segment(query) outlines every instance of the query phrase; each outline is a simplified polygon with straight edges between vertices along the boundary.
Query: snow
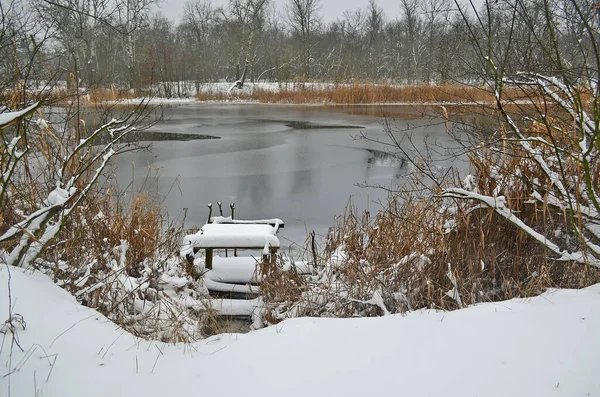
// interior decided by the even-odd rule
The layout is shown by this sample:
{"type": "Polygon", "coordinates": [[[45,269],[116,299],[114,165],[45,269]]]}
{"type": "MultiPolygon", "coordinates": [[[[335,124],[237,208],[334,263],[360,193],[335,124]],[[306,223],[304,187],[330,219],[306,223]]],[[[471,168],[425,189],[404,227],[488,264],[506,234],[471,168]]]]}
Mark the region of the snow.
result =
{"type": "Polygon", "coordinates": [[[56,187],[48,196],[44,203],[46,205],[51,207],[58,206],[63,206],[70,197],[76,193],[76,188],[72,187],[68,191],[61,188],[59,182],[56,187]]]}
{"type": "Polygon", "coordinates": [[[142,97],[136,97],[138,98],[122,99],[118,100],[102,101],[103,104],[112,105],[119,104],[134,105],[138,105],[143,102],[152,105],[184,105],[197,102],[197,100],[193,98],[172,98],[154,97],[150,98],[142,97]]]}
{"type": "Polygon", "coordinates": [[[48,124],[46,120],[42,118],[38,118],[35,122],[36,125],[43,129],[49,129],[49,128],[48,124]]]}
{"type": "MultiPolygon", "coordinates": [[[[246,283],[258,284],[261,280],[257,267],[262,258],[246,257],[229,257],[213,256],[213,268],[204,274],[205,285],[209,290],[227,292],[237,292],[258,293],[258,286],[250,287],[243,285],[233,285],[228,283],[248,284],[246,283]]],[[[283,263],[282,271],[289,271],[294,270],[300,274],[311,274],[314,267],[303,261],[291,262],[287,261],[283,263]]]]}
{"type": "Polygon", "coordinates": [[[0,127],[4,127],[10,124],[19,118],[27,114],[39,106],[39,102],[37,102],[19,111],[11,112],[0,113],[0,127]]]}
{"type": "Polygon", "coordinates": [[[464,179],[462,184],[464,189],[468,191],[474,191],[476,188],[476,180],[474,176],[472,175],[467,175],[464,179]]]}
{"type": "MultiPolygon", "coordinates": [[[[238,94],[250,96],[256,91],[276,93],[283,90],[290,91],[312,90],[317,91],[323,91],[332,90],[340,87],[351,88],[355,83],[329,83],[307,82],[274,82],[262,81],[253,83],[246,81],[241,89],[236,89],[238,82],[219,82],[203,83],[196,90],[196,83],[192,81],[182,82],[165,82],[145,87],[144,91],[152,93],[150,97],[125,98],[117,100],[102,101],[102,103],[109,105],[119,104],[136,105],[142,102],[154,105],[165,105],[170,106],[185,105],[195,103],[230,103],[241,104],[258,102],[251,99],[242,99],[238,94]],[[180,88],[179,97],[173,97],[172,91],[168,94],[169,90],[164,89],[167,85],[175,88],[178,84],[180,88]],[[226,99],[197,100],[196,95],[206,96],[226,99]]],[[[467,105],[494,104],[493,102],[464,100],[462,101],[435,101],[419,102],[419,105],[428,106],[444,106],[467,105]]],[[[368,106],[375,107],[383,105],[414,106],[415,102],[395,101],[397,102],[376,102],[362,103],[361,106],[368,106]]],[[[382,86],[396,88],[403,88],[406,84],[376,84],[373,86],[382,86]]],[[[516,104],[526,104],[531,102],[517,99],[516,104]]],[[[323,106],[322,102],[305,105],[309,106],[323,106]]]]}
{"type": "Polygon", "coordinates": [[[261,307],[262,303],[261,299],[258,298],[250,300],[230,299],[210,299],[210,307],[214,310],[225,316],[247,316],[251,315],[261,307]]]}
{"type": "Polygon", "coordinates": [[[240,284],[235,284],[225,283],[218,281],[213,280],[210,275],[207,275],[203,281],[206,288],[212,291],[234,293],[257,294],[259,291],[259,287],[255,286],[240,284]]]}
{"type": "MultiPolygon", "coordinates": [[[[10,360],[11,333],[5,334],[1,354],[0,395],[15,396],[134,396],[157,397],[201,394],[206,395],[285,396],[329,395],[351,396],[390,395],[462,397],[469,396],[503,397],[508,396],[594,396],[600,394],[600,378],[596,375],[600,362],[600,284],[584,290],[553,290],[540,297],[480,305],[452,312],[421,311],[378,318],[343,319],[297,318],[250,334],[224,334],[193,344],[168,345],[134,338],[93,310],[82,306],[44,275],[11,268],[14,312],[23,316],[26,326],[25,331],[15,322],[22,352],[14,344],[10,360]],[[17,370],[7,377],[9,367],[17,370]]],[[[0,319],[8,319],[8,271],[5,265],[0,270],[0,319]]],[[[225,309],[231,302],[221,301],[225,309]]],[[[256,302],[249,301],[248,306],[258,306],[256,302]]]]}
{"type": "Polygon", "coordinates": [[[227,257],[213,256],[213,268],[204,276],[214,281],[229,283],[249,283],[247,282],[257,283],[259,279],[256,269],[257,267],[257,263],[261,261],[262,258],[245,257],[227,257]]]}
{"type": "Polygon", "coordinates": [[[166,274],[161,274],[159,281],[159,285],[163,290],[168,289],[180,289],[185,287],[189,284],[189,280],[184,277],[176,277],[170,276],[166,274]]]}
{"type": "Polygon", "coordinates": [[[272,225],[276,228],[275,232],[277,232],[279,228],[283,228],[284,223],[281,219],[277,218],[268,219],[252,220],[241,220],[233,219],[230,217],[226,217],[219,216],[211,218],[212,224],[263,224],[272,225]]]}
{"type": "Polygon", "coordinates": [[[277,229],[269,225],[245,224],[215,224],[205,224],[196,234],[184,236],[183,247],[180,255],[185,256],[192,252],[192,248],[250,248],[257,249],[270,246],[277,248],[280,246],[279,240],[275,235],[277,229]]]}
{"type": "Polygon", "coordinates": [[[314,266],[305,261],[286,261],[283,265],[282,271],[294,271],[300,274],[310,274],[314,272],[314,266]]]}

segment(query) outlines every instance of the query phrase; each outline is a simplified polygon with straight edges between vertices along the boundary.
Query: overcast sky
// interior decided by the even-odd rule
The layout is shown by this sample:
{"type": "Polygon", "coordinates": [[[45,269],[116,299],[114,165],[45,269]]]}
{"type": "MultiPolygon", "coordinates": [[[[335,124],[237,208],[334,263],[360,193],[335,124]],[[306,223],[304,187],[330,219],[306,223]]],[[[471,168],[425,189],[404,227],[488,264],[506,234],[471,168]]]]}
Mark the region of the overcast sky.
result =
{"type": "MultiPolygon", "coordinates": [[[[331,22],[342,16],[343,12],[349,9],[353,10],[359,8],[366,8],[369,0],[322,0],[320,14],[326,22],[331,22]]],[[[160,8],[161,12],[170,19],[175,21],[179,21],[183,12],[183,6],[187,0],[159,0],[160,8]]],[[[377,4],[384,10],[387,19],[393,19],[399,14],[400,8],[400,0],[377,0],[377,4]]],[[[274,0],[274,2],[280,10],[284,9],[287,0],[274,0]]],[[[227,6],[228,0],[211,0],[215,6],[227,6]]],[[[475,3],[481,4],[485,0],[477,0],[475,3]]]]}

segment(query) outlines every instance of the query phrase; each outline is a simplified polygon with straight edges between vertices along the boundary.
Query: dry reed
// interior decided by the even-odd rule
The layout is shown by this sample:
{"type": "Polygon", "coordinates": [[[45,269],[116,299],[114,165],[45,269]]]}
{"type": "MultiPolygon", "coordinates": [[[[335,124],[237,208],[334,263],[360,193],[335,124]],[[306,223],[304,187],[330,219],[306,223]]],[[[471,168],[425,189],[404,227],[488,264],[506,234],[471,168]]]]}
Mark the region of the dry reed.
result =
{"type": "MultiPolygon", "coordinates": [[[[251,100],[268,103],[282,103],[305,104],[317,103],[334,104],[402,103],[438,103],[442,102],[453,103],[492,103],[494,98],[487,89],[482,88],[451,84],[431,85],[427,84],[396,86],[381,84],[368,84],[356,82],[348,85],[323,86],[305,85],[297,86],[291,89],[285,88],[273,91],[256,88],[248,92],[232,92],[233,97],[246,100],[251,100]]],[[[202,100],[215,99],[222,99],[223,95],[211,98],[210,95],[204,94],[197,98],[202,100]]],[[[519,94],[517,90],[509,90],[513,98],[517,98],[519,94]]]]}
{"type": "MultiPolygon", "coordinates": [[[[592,266],[558,260],[537,240],[496,213],[493,209],[475,205],[467,200],[442,197],[442,188],[462,185],[460,179],[452,178],[439,187],[431,188],[423,193],[422,174],[416,173],[398,193],[390,196],[386,206],[373,217],[367,212],[359,214],[350,203],[329,232],[327,244],[319,253],[316,265],[318,271],[303,283],[278,281],[261,287],[270,292],[265,298],[269,322],[275,323],[289,317],[304,316],[372,316],[428,308],[450,310],[477,303],[538,295],[548,288],[581,288],[600,282],[600,269],[592,266]]],[[[520,146],[503,143],[469,152],[472,170],[473,191],[486,196],[504,196],[510,209],[525,223],[557,243],[563,251],[575,252],[586,248],[577,237],[570,218],[559,208],[548,205],[547,201],[532,200],[531,191],[542,191],[552,186],[552,182],[520,146]]],[[[578,175],[575,162],[562,164],[567,175],[578,175]]],[[[530,124],[529,133],[544,137],[545,130],[530,124]]],[[[551,158],[551,148],[539,147],[539,154],[551,158]]]]}
{"type": "MultiPolygon", "coordinates": [[[[245,100],[269,103],[312,104],[361,104],[384,103],[409,103],[413,104],[444,103],[468,104],[475,103],[493,103],[495,97],[484,87],[469,86],[456,84],[432,84],[396,85],[355,82],[351,84],[321,85],[304,84],[296,83],[290,89],[286,86],[275,90],[271,90],[255,87],[249,82],[243,90],[234,90],[230,92],[218,90],[212,91],[203,91],[196,94],[195,98],[200,101],[216,101],[245,100]]],[[[108,89],[97,88],[88,90],[88,95],[83,99],[95,103],[106,101],[115,101],[134,98],[144,94],[138,91],[124,90],[113,87],[108,89]]],[[[510,99],[517,100],[523,97],[523,93],[516,89],[507,89],[505,93],[510,99]]]]}

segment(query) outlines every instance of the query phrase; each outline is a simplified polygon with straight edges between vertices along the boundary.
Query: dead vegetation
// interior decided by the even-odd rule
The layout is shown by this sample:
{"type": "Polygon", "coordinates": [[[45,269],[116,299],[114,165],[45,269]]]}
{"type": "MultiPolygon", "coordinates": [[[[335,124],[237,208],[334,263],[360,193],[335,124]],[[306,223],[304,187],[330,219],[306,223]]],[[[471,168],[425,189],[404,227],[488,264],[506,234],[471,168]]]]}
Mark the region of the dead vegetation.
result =
{"type": "Polygon", "coordinates": [[[221,332],[221,323],[206,301],[208,294],[201,281],[188,274],[184,261],[177,257],[184,229],[182,221],[172,222],[164,218],[161,202],[146,192],[134,194],[132,199],[126,199],[114,189],[104,188],[88,197],[84,206],[71,218],[59,236],[56,243],[49,247],[43,261],[36,263],[40,270],[52,273],[56,282],[71,293],[84,305],[95,309],[136,336],[168,342],[188,342],[221,332]]]}
{"type": "MultiPolygon", "coordinates": [[[[117,120],[110,121],[89,134],[81,109],[61,108],[53,115],[46,115],[36,108],[36,116],[2,127],[3,144],[0,148],[0,167],[12,171],[1,185],[0,206],[0,259],[10,265],[40,270],[52,277],[56,283],[72,293],[79,302],[98,311],[134,335],[151,339],[173,342],[195,341],[216,329],[208,323],[218,324],[205,299],[208,294],[201,281],[190,276],[178,255],[183,229],[182,220],[174,221],[165,217],[153,178],[149,178],[139,193],[132,191],[123,192],[109,177],[109,161],[113,155],[135,149],[134,145],[118,145],[121,133],[134,130],[117,120]],[[119,129],[109,129],[115,123],[119,129]],[[102,133],[110,136],[103,140],[102,133]]],[[[144,130],[144,109],[138,107],[135,112],[124,112],[134,115],[139,129],[144,130]]],[[[94,116],[103,117],[95,111],[94,116]]]]}
{"type": "MultiPolygon", "coordinates": [[[[477,303],[535,296],[550,288],[581,288],[600,282],[600,270],[592,266],[554,260],[538,242],[497,215],[490,209],[469,210],[461,206],[444,208],[443,199],[438,197],[418,198],[396,195],[391,197],[386,208],[372,218],[368,212],[359,214],[350,205],[330,231],[326,246],[319,253],[319,269],[313,276],[299,280],[293,275],[273,269],[273,277],[264,277],[262,286],[267,309],[265,318],[271,325],[290,317],[313,316],[336,317],[376,316],[425,309],[453,310],[477,303]],[[450,232],[443,227],[453,220],[457,222],[450,232]]],[[[567,230],[563,215],[535,203],[518,206],[525,217],[535,218],[534,223],[559,233],[567,230]]],[[[564,243],[568,244],[569,238],[565,232],[564,243]]]]}
{"type": "Polygon", "coordinates": [[[447,102],[454,103],[469,103],[478,102],[489,103],[494,100],[493,96],[481,88],[455,84],[447,84],[433,85],[427,84],[398,86],[385,84],[372,84],[356,82],[348,85],[336,85],[329,87],[302,86],[294,89],[281,89],[277,91],[269,91],[256,88],[251,94],[241,94],[240,98],[254,100],[267,103],[289,103],[300,104],[307,103],[348,104],[399,103],[408,103],[419,104],[447,102]]]}
{"type": "MultiPolygon", "coordinates": [[[[199,101],[229,101],[233,100],[254,101],[265,103],[314,104],[364,104],[405,103],[416,104],[439,103],[467,104],[478,103],[490,103],[494,102],[494,96],[482,87],[471,86],[459,84],[428,84],[394,85],[377,83],[357,82],[349,84],[304,84],[300,83],[282,84],[275,90],[263,88],[258,85],[247,84],[248,88],[241,90],[235,89],[230,92],[225,90],[208,90],[197,92],[194,98],[199,101]]],[[[151,91],[144,92],[119,89],[115,87],[90,89],[82,99],[87,102],[96,103],[125,100],[136,98],[146,95],[153,95],[151,91]]],[[[515,89],[506,91],[517,101],[522,93],[515,89]]],[[[155,94],[160,97],[164,90],[159,89],[155,94]]]]}
{"type": "MultiPolygon", "coordinates": [[[[460,185],[466,191],[488,197],[495,197],[525,224],[557,244],[563,253],[585,252],[589,243],[598,244],[598,237],[588,232],[582,240],[578,227],[585,210],[580,208],[570,215],[568,209],[552,203],[553,181],[519,145],[511,145],[509,138],[489,145],[477,147],[468,153],[472,172],[464,180],[452,174],[437,180],[440,184],[423,184],[425,169],[417,170],[399,191],[390,195],[386,205],[374,217],[368,212],[360,213],[349,203],[342,215],[338,217],[318,255],[316,273],[300,282],[265,279],[267,318],[273,324],[290,317],[305,316],[347,317],[383,315],[425,309],[451,310],[478,303],[535,296],[550,288],[582,288],[600,282],[600,269],[587,262],[567,260],[552,252],[526,229],[519,227],[480,201],[447,196],[447,188],[460,185]]],[[[562,163],[565,175],[578,175],[577,161],[562,163]]],[[[529,136],[545,136],[546,130],[530,122],[528,129],[529,136]]],[[[552,148],[541,145],[536,152],[552,159],[552,148]]],[[[501,129],[500,135],[507,137],[508,132],[501,129]]],[[[597,177],[597,161],[592,174],[597,177]]],[[[570,147],[563,140],[562,147],[570,147]]]]}

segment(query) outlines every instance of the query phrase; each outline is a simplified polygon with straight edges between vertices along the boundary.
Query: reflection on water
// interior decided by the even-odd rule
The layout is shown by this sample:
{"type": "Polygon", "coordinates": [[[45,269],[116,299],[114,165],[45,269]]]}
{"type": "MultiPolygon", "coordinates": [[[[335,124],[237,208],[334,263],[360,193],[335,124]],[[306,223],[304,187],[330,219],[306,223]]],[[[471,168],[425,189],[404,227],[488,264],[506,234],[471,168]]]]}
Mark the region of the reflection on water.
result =
{"type": "MultiPolygon", "coordinates": [[[[219,137],[220,139],[181,141],[162,141],[154,143],[151,152],[130,153],[116,159],[117,177],[124,187],[134,176],[134,186],[140,187],[149,167],[160,170],[159,190],[164,193],[176,182],[181,190],[174,189],[167,198],[165,203],[171,217],[175,218],[188,208],[186,226],[200,225],[206,220],[207,212],[206,203],[223,201],[226,209],[231,201],[236,203],[236,217],[250,219],[280,217],[286,222],[282,244],[288,244],[289,240],[304,243],[307,229],[323,233],[332,224],[334,216],[341,213],[350,196],[358,208],[376,209],[374,203],[384,200],[387,193],[381,190],[361,188],[357,184],[376,185],[399,185],[406,170],[407,160],[379,142],[388,140],[379,116],[360,114],[350,114],[342,108],[336,108],[249,104],[199,104],[165,109],[166,121],[154,127],[156,131],[183,134],[201,134],[219,137]],[[354,139],[358,131],[352,127],[360,127],[360,135],[370,139],[354,139]],[[313,128],[325,125],[329,128],[313,128]]],[[[430,134],[441,140],[449,139],[443,125],[429,126],[427,120],[418,121],[413,134],[430,134]]],[[[396,119],[399,128],[406,127],[406,121],[396,119]]]]}
{"type": "MultiPolygon", "coordinates": [[[[395,154],[374,149],[366,149],[371,155],[367,162],[368,169],[372,171],[383,168],[385,170],[397,171],[392,175],[388,175],[392,179],[398,179],[402,177],[403,171],[407,164],[407,159],[397,154],[395,154]]],[[[370,173],[371,178],[374,178],[374,173],[370,173]]]]}
{"type": "Polygon", "coordinates": [[[258,121],[269,123],[279,123],[296,130],[324,129],[361,129],[365,127],[359,126],[339,124],[319,124],[307,121],[287,120],[270,120],[266,119],[264,120],[260,120],[258,121]]]}

